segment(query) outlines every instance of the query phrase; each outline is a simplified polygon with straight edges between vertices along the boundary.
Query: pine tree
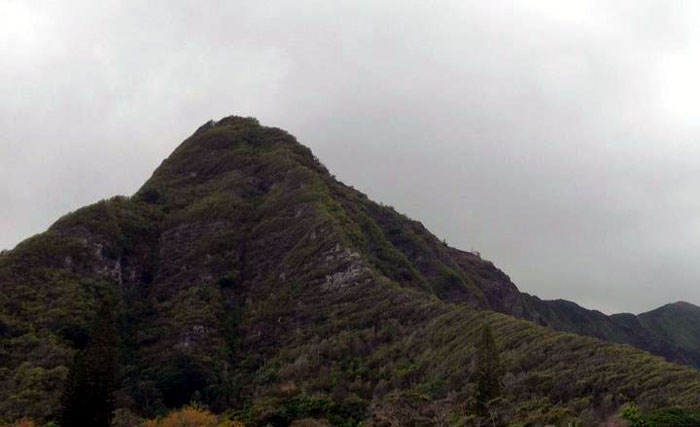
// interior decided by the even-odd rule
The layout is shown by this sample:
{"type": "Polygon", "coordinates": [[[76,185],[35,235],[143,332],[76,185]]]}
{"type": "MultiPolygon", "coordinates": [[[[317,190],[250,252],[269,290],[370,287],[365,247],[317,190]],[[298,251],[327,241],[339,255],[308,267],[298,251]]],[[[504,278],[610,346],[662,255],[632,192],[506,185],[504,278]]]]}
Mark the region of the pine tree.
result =
{"type": "Polygon", "coordinates": [[[61,426],[109,426],[114,408],[113,395],[117,388],[117,362],[118,340],[114,317],[109,302],[105,301],[102,305],[97,317],[90,339],[85,349],[77,352],[64,389],[60,420],[61,426]]]}
{"type": "Polygon", "coordinates": [[[475,378],[476,376],[476,384],[475,399],[477,412],[482,415],[488,415],[488,404],[501,395],[501,380],[502,372],[500,364],[499,355],[492,333],[490,326],[485,322],[482,331],[482,337],[477,350],[476,367],[475,378]]]}

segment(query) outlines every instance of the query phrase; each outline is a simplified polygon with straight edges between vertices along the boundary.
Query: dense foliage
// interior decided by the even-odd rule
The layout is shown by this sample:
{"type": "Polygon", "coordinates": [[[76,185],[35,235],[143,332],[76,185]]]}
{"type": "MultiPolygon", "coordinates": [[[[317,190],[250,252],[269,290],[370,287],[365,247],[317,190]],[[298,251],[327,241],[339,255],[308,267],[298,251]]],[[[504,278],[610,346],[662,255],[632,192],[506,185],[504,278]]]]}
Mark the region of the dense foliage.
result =
{"type": "Polygon", "coordinates": [[[477,349],[474,372],[476,385],[475,398],[475,408],[478,414],[484,416],[489,415],[490,410],[500,397],[501,393],[501,385],[502,377],[499,354],[489,324],[484,324],[480,343],[477,349]]]}
{"type": "Polygon", "coordinates": [[[68,426],[89,425],[93,426],[110,425],[112,418],[112,413],[115,409],[114,404],[114,394],[118,388],[117,379],[117,354],[118,348],[116,327],[109,300],[104,300],[98,313],[95,326],[85,349],[77,351],[66,381],[62,398],[59,420],[61,425],[68,426]]]}
{"type": "Polygon", "coordinates": [[[666,408],[649,412],[640,416],[640,419],[650,427],[687,427],[700,425],[700,410],[691,410],[679,408],[666,408]]]}
{"type": "Polygon", "coordinates": [[[260,126],[255,120],[232,117],[203,125],[166,160],[137,194],[103,201],[61,218],[47,232],[29,239],[0,258],[0,424],[28,417],[44,422],[59,419],[90,386],[81,372],[115,362],[115,391],[103,400],[113,407],[112,425],[126,425],[140,419],[152,419],[151,425],[172,425],[199,417],[208,424],[239,421],[249,425],[437,425],[533,425],[556,424],[589,425],[617,412],[623,405],[634,401],[643,411],[667,407],[695,408],[699,405],[700,373],[636,349],[570,333],[564,333],[495,311],[517,310],[511,314],[542,323],[563,313],[520,293],[504,274],[477,255],[447,247],[419,224],[337,182],[307,149],[282,130],[260,126]],[[105,341],[96,331],[112,324],[115,337],[105,341]],[[110,298],[110,317],[101,313],[105,298],[110,298]],[[172,414],[172,409],[195,404],[172,414]]]}

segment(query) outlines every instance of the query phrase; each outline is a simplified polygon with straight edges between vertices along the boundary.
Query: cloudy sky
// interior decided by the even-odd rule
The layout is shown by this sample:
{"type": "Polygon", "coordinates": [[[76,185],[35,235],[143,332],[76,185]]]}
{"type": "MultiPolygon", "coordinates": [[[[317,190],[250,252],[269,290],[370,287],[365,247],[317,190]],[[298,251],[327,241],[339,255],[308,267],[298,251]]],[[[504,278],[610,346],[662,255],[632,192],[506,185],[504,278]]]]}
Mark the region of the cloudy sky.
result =
{"type": "Polygon", "coordinates": [[[62,214],[111,195],[132,194],[177,144],[207,120],[233,114],[256,117],[264,124],[286,128],[312,149],[338,178],[421,222],[453,246],[477,250],[508,272],[520,289],[548,299],[565,298],[605,312],[641,312],[675,300],[700,302],[700,3],[660,1],[382,1],[257,1],[253,2],[145,1],[0,1],[0,248],[8,248],[44,229],[62,214]]]}

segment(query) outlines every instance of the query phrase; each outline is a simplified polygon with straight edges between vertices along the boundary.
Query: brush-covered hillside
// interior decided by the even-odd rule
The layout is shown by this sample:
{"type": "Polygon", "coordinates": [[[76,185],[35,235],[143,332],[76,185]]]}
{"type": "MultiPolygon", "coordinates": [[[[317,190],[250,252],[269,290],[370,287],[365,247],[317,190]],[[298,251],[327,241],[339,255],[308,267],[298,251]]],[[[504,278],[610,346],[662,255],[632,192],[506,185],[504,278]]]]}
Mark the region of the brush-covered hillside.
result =
{"type": "MultiPolygon", "coordinates": [[[[152,418],[189,404],[205,407],[230,425],[366,425],[370,426],[475,425],[594,425],[633,401],[642,410],[700,407],[700,373],[633,347],[554,329],[563,329],[635,344],[622,325],[635,319],[616,320],[565,302],[546,302],[519,292],[504,273],[477,255],[445,246],[421,225],[334,179],[309,150],[281,129],[265,127],[252,118],[230,117],[203,125],[174,151],[135,195],[104,200],[63,217],[43,233],[0,255],[0,425],[24,419],[73,425],[135,425],[140,418],[152,418]]],[[[654,340],[675,339],[674,357],[698,342],[672,314],[637,319],[649,331],[654,340]]]]}

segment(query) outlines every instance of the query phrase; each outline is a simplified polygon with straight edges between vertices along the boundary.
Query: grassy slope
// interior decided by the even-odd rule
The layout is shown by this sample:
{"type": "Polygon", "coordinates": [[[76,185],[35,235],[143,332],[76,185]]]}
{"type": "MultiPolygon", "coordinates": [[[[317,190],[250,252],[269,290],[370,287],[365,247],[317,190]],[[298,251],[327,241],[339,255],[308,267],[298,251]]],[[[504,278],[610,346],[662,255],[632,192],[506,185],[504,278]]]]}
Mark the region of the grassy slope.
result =
{"type": "Polygon", "coordinates": [[[557,330],[587,335],[618,343],[626,343],[646,350],[670,360],[700,368],[700,335],[692,332],[700,317],[700,308],[686,303],[685,309],[662,310],[638,317],[630,314],[608,316],[598,311],[586,309],[566,300],[546,301],[519,291],[507,275],[476,253],[465,252],[445,245],[418,222],[401,215],[391,208],[375,204],[358,192],[337,182],[329,182],[335,197],[356,223],[360,224],[370,237],[364,248],[371,256],[371,261],[386,277],[435,295],[444,300],[465,303],[474,308],[486,308],[536,322],[557,330]]]}
{"type": "Polygon", "coordinates": [[[539,424],[574,419],[592,423],[631,400],[648,409],[672,405],[697,407],[700,375],[633,348],[554,331],[495,312],[474,310],[514,296],[503,288],[502,274],[474,255],[452,250],[436,240],[420,225],[336,182],[308,151],[282,130],[261,127],[252,119],[231,118],[205,125],[183,143],[134,197],[109,199],[61,218],[49,231],[26,241],[0,259],[0,417],[9,420],[23,417],[54,418],[61,386],[75,349],[85,345],[101,294],[119,301],[122,350],[118,406],[149,416],[196,399],[255,424],[309,417],[326,418],[338,423],[367,418],[373,423],[421,424],[447,420],[468,422],[473,383],[471,364],[482,323],[491,323],[506,368],[504,400],[497,406],[499,416],[517,423],[539,424]]]}

